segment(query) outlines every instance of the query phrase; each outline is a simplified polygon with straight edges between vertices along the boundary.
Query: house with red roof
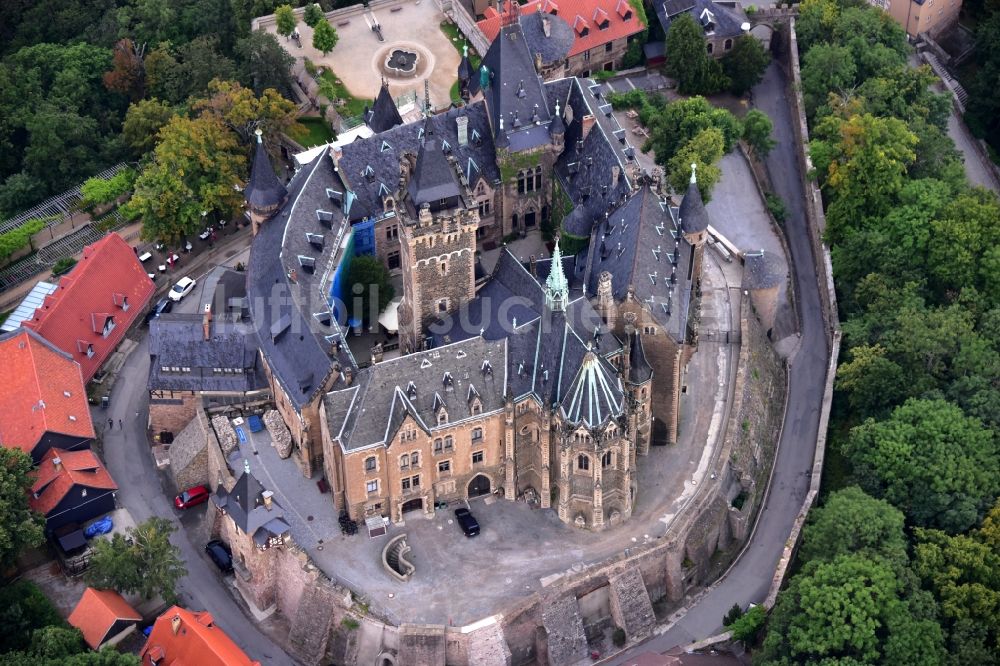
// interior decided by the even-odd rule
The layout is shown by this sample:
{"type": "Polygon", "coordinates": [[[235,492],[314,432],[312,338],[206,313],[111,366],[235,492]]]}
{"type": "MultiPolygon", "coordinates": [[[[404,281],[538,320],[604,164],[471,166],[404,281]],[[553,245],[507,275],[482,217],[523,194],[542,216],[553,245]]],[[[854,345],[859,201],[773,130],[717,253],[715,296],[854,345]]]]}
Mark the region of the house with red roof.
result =
{"type": "Polygon", "coordinates": [[[51,531],[70,523],[80,524],[115,510],[115,493],[118,487],[106,469],[91,449],[73,451],[51,448],[45,454],[33,472],[34,478],[29,502],[32,509],[45,516],[47,529],[51,531]]]}
{"type": "Polygon", "coordinates": [[[0,366],[4,371],[4,381],[0,383],[0,445],[9,448],[17,448],[30,455],[36,464],[52,446],[65,450],[75,450],[88,447],[95,434],[90,415],[80,364],[69,355],[33,331],[23,328],[0,335],[0,366]]]}
{"type": "MultiPolygon", "coordinates": [[[[565,57],[565,71],[549,69],[546,63],[536,69],[545,70],[545,79],[567,76],[587,77],[598,71],[614,71],[622,68],[624,58],[629,46],[647,28],[629,0],[535,0],[519,6],[523,18],[536,13],[562,19],[558,23],[550,18],[542,23],[541,36],[533,40],[526,34],[530,48],[532,52],[546,54],[548,42],[559,38],[563,30],[561,24],[566,23],[572,31],[572,43],[565,57]]],[[[501,12],[491,5],[484,10],[485,18],[477,24],[491,44],[499,34],[503,21],[501,12]]]]}
{"type": "Polygon", "coordinates": [[[173,606],[157,618],[147,641],[140,654],[140,659],[142,666],[240,666],[259,666],[259,662],[250,659],[215,623],[209,612],[190,611],[178,606],[173,606]]]}
{"type": "Polygon", "coordinates": [[[68,618],[69,624],[80,630],[87,645],[94,650],[99,650],[106,645],[116,645],[136,630],[137,623],[142,622],[142,617],[118,592],[111,590],[99,590],[87,587],[80,600],[68,618]]]}
{"type": "Polygon", "coordinates": [[[82,257],[69,274],[61,278],[55,291],[47,296],[31,318],[24,321],[22,325],[33,330],[68,354],[80,364],[85,384],[90,381],[113,353],[135,320],[141,316],[153,295],[155,287],[131,246],[114,232],[84,249],[82,257]]]}

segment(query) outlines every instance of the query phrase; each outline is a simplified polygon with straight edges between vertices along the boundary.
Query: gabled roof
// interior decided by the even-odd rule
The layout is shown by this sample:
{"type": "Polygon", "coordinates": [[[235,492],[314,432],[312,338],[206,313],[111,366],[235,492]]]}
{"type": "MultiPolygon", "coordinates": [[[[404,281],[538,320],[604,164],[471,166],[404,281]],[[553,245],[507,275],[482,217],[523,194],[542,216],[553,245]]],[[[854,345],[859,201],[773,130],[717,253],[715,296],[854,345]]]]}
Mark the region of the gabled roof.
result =
{"type": "Polygon", "coordinates": [[[78,486],[95,490],[116,491],[118,487],[111,476],[92,451],[88,449],[72,451],[53,448],[48,450],[32,473],[34,480],[31,490],[32,496],[29,502],[33,510],[46,516],[53,511],[72,489],[78,486]]]}
{"type": "Polygon", "coordinates": [[[80,367],[68,354],[61,351],[33,331],[26,329],[19,329],[13,332],[0,335],[0,365],[3,369],[4,379],[0,386],[0,446],[20,449],[30,455],[45,433],[58,433],[83,440],[94,438],[94,432],[80,367]]]}
{"type": "Polygon", "coordinates": [[[359,449],[391,441],[408,417],[428,436],[438,427],[437,410],[444,405],[450,427],[456,422],[473,416],[469,397],[471,386],[479,400],[483,414],[501,409],[504,405],[506,340],[489,341],[477,336],[453,344],[380,362],[359,372],[356,384],[350,388],[329,393],[324,398],[326,416],[331,436],[346,450],[359,449]]]}
{"type": "Polygon", "coordinates": [[[251,169],[250,178],[245,191],[245,198],[251,208],[269,210],[279,205],[286,199],[287,191],[284,185],[278,180],[262,140],[262,135],[258,129],[253,163],[251,169]]]}
{"type": "Polygon", "coordinates": [[[397,107],[389,91],[388,83],[383,79],[380,89],[371,109],[367,110],[364,119],[366,124],[376,133],[383,132],[403,123],[397,107]]]}
{"type": "Polygon", "coordinates": [[[97,651],[107,638],[108,634],[119,620],[134,622],[142,622],[142,616],[125,601],[120,594],[113,590],[98,590],[88,586],[68,619],[69,624],[80,630],[88,647],[97,651]]]}
{"type": "Polygon", "coordinates": [[[34,330],[57,347],[70,355],[80,364],[84,382],[89,382],[119,344],[132,324],[141,314],[156,288],[133,250],[117,233],[112,233],[84,249],[82,257],[70,273],[60,279],[57,290],[45,299],[44,303],[23,326],[34,330]],[[111,315],[114,319],[114,326],[107,336],[102,335],[102,327],[94,331],[94,315],[111,315]]]}
{"type": "Polygon", "coordinates": [[[143,666],[201,666],[259,666],[259,662],[250,659],[214,622],[212,615],[206,611],[190,611],[174,605],[158,617],[140,654],[140,659],[143,666]]]}
{"type": "MultiPolygon", "coordinates": [[[[609,42],[622,39],[642,31],[646,27],[626,0],[561,0],[557,5],[550,0],[535,0],[520,6],[521,21],[531,53],[539,52],[543,53],[543,62],[548,64],[562,58],[574,56],[609,42]],[[545,15],[550,15],[550,34],[546,37],[542,28],[541,18],[545,15]],[[577,18],[590,29],[584,34],[569,25],[578,23],[577,18]],[[596,23],[599,17],[601,21],[608,20],[607,27],[601,31],[596,23]],[[565,49],[562,56],[553,55],[557,49],[565,49]],[[594,23],[589,23],[593,16],[594,23]]],[[[493,7],[488,7],[485,12],[486,18],[477,24],[490,42],[500,33],[501,17],[493,7]]]]}
{"type": "Polygon", "coordinates": [[[746,17],[736,10],[721,4],[717,4],[711,0],[666,0],[654,4],[658,18],[665,32],[669,31],[670,24],[675,17],[685,12],[690,13],[697,23],[705,28],[706,17],[710,14],[712,21],[712,33],[717,37],[736,37],[743,34],[742,24],[746,21],[746,17]]]}

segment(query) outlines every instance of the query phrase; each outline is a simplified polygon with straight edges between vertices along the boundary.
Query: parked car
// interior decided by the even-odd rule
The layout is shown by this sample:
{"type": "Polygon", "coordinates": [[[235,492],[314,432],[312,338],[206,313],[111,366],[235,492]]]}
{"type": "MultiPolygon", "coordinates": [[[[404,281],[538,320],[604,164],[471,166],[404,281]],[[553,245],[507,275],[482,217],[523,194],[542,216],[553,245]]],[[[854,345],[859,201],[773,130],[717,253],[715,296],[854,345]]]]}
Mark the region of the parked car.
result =
{"type": "Polygon", "coordinates": [[[472,537],[477,536],[480,532],[480,528],[479,523],[468,508],[462,507],[454,510],[455,516],[466,537],[472,537]]]}
{"type": "Polygon", "coordinates": [[[233,571],[232,558],[231,551],[227,544],[218,540],[212,540],[207,543],[205,547],[205,552],[220,570],[224,573],[229,573],[233,571]]]}
{"type": "Polygon", "coordinates": [[[175,302],[179,302],[188,294],[192,291],[196,284],[196,280],[186,276],[178,281],[171,289],[168,295],[169,299],[175,302]]]}
{"type": "Polygon", "coordinates": [[[187,489],[175,497],[174,504],[177,509],[187,509],[196,506],[205,502],[209,499],[210,493],[209,489],[204,484],[187,489]]]}
{"type": "Polygon", "coordinates": [[[146,315],[146,322],[147,324],[164,313],[168,313],[172,311],[173,304],[174,302],[168,298],[164,297],[159,300],[149,311],[146,315]]]}

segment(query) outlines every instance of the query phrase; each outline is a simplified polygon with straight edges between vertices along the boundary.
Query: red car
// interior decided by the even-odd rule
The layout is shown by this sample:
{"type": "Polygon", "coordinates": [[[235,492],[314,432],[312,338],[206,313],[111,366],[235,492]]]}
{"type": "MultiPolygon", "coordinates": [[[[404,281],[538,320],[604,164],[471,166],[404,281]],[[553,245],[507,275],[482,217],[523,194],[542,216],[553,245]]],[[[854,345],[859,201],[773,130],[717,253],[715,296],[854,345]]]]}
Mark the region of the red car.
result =
{"type": "Polygon", "coordinates": [[[177,509],[187,509],[196,506],[205,502],[209,499],[210,493],[209,489],[205,485],[200,485],[188,489],[175,497],[174,504],[177,509]]]}

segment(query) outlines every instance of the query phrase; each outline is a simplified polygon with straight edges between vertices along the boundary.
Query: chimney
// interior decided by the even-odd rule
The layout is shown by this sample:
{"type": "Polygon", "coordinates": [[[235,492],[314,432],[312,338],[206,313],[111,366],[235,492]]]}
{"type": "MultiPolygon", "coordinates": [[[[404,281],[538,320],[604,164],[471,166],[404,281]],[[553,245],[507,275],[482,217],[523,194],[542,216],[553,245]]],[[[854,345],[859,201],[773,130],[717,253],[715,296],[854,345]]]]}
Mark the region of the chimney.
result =
{"type": "Polygon", "coordinates": [[[551,24],[550,19],[547,15],[542,18],[542,26],[545,37],[551,37],[551,24]]]}
{"type": "Polygon", "coordinates": [[[611,187],[613,188],[617,187],[619,180],[621,169],[617,164],[612,167],[611,180],[611,187]]]}
{"type": "Polygon", "coordinates": [[[52,463],[54,467],[57,472],[62,472],[62,463],[61,458],[57,456],[52,459],[52,463]]]}
{"type": "Polygon", "coordinates": [[[529,268],[531,275],[537,278],[537,261],[536,256],[532,254],[529,258],[529,268]]]}
{"type": "Polygon", "coordinates": [[[270,511],[272,508],[272,504],[273,492],[269,490],[266,490],[262,492],[263,503],[266,510],[270,511]]]}
{"type": "Polygon", "coordinates": [[[534,56],[534,60],[535,68],[538,73],[541,73],[543,64],[542,60],[542,56],[540,52],[535,52],[534,56]]]}
{"type": "Polygon", "coordinates": [[[596,122],[594,114],[586,114],[582,119],[582,130],[581,139],[586,139],[590,131],[596,122]]]}
{"type": "Polygon", "coordinates": [[[203,323],[203,340],[208,342],[211,338],[211,322],[212,320],[211,305],[206,303],[204,306],[203,323]]]}
{"type": "Polygon", "coordinates": [[[468,145],[468,117],[463,115],[456,117],[456,121],[458,140],[459,146],[463,147],[468,145]]]}
{"type": "Polygon", "coordinates": [[[351,386],[353,382],[353,370],[350,368],[345,368],[344,373],[344,381],[346,386],[351,386]]]}
{"type": "Polygon", "coordinates": [[[179,614],[175,614],[171,619],[172,634],[177,635],[181,627],[181,619],[179,614]]]}

